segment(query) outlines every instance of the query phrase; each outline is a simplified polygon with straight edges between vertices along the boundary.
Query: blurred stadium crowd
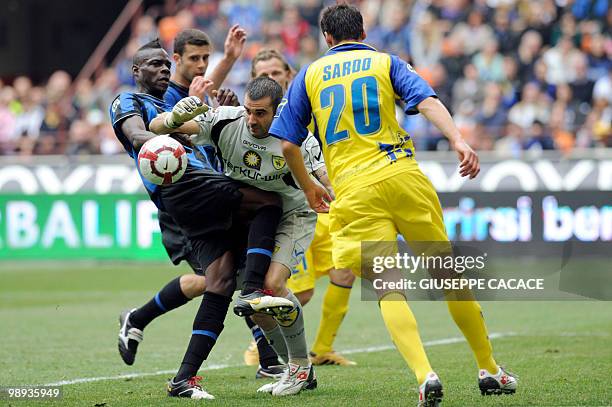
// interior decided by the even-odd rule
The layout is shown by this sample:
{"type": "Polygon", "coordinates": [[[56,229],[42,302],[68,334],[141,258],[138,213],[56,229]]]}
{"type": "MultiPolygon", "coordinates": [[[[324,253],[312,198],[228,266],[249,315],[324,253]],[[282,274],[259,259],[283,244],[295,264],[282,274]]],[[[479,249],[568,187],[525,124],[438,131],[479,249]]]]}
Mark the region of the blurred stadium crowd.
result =
{"type": "MultiPolygon", "coordinates": [[[[493,150],[516,156],[527,150],[534,151],[554,149],[567,153],[575,149],[601,146],[612,147],[612,34],[612,11],[607,0],[363,0],[354,2],[363,11],[369,43],[381,50],[399,55],[406,60],[429,82],[452,113],[469,143],[478,150],[493,150]]],[[[281,50],[297,70],[326,51],[318,25],[319,11],[330,1],[314,0],[198,0],[169,17],[150,12],[143,14],[131,25],[131,37],[114,64],[98,71],[94,78],[72,83],[72,79],[64,70],[53,73],[45,83],[34,83],[24,75],[7,84],[0,81],[0,155],[65,154],[114,154],[122,152],[108,121],[108,105],[118,92],[132,87],[131,62],[133,54],[140,45],[158,36],[171,54],[173,37],[182,29],[196,27],[206,31],[215,45],[210,68],[223,56],[223,43],[230,25],[238,23],[248,31],[246,48],[223,85],[241,94],[250,74],[250,59],[263,47],[281,50]]],[[[448,150],[448,145],[432,125],[418,116],[402,117],[403,125],[413,136],[418,150],[448,150]]]]}

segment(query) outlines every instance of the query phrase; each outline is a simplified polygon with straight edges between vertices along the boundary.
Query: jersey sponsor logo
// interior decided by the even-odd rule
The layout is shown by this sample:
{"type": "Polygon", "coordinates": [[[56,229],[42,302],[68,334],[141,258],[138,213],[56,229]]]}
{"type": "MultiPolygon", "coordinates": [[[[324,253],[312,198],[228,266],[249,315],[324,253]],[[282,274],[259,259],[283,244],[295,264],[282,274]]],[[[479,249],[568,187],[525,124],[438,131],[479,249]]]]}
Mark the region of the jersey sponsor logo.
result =
{"type": "Polygon", "coordinates": [[[248,167],[253,169],[260,170],[262,161],[261,156],[257,153],[255,151],[249,150],[243,156],[243,163],[248,167]]]}
{"type": "Polygon", "coordinates": [[[285,157],[283,157],[272,155],[272,163],[274,167],[276,170],[280,170],[284,168],[286,166],[286,162],[284,158],[285,157]]]}
{"type": "Polygon", "coordinates": [[[413,68],[411,64],[407,63],[406,62],[406,66],[409,71],[415,73],[417,73],[415,69],[413,68]]]}
{"type": "Polygon", "coordinates": [[[235,165],[231,162],[224,158],[223,160],[226,170],[226,175],[231,176],[228,172],[229,171],[236,174],[254,181],[259,181],[270,182],[279,180],[289,173],[276,173],[269,175],[264,175],[257,170],[235,165]]]}
{"type": "Polygon", "coordinates": [[[266,151],[267,149],[267,147],[265,146],[250,142],[251,141],[246,140],[242,140],[242,144],[250,148],[255,150],[266,151]]]}

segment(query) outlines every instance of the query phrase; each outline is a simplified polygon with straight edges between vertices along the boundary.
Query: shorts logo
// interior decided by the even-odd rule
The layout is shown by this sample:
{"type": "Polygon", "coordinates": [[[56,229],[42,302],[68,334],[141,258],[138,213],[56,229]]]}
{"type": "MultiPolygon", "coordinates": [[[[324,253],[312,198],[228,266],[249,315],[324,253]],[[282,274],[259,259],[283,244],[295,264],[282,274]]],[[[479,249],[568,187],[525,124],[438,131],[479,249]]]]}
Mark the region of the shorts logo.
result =
{"type": "Polygon", "coordinates": [[[260,155],[254,151],[250,150],[244,154],[243,159],[243,163],[248,167],[253,169],[260,170],[262,160],[260,155]]]}
{"type": "Polygon", "coordinates": [[[282,157],[273,155],[272,158],[272,163],[274,167],[276,170],[280,170],[286,166],[286,163],[284,158],[282,157]]]}

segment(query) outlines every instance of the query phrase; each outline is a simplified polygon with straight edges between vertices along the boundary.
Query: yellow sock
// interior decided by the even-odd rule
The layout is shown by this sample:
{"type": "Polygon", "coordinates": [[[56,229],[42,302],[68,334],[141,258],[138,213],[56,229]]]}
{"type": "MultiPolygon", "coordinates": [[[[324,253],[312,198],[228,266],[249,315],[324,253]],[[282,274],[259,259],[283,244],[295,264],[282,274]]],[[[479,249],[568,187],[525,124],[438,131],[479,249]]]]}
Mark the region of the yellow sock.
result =
{"type": "Polygon", "coordinates": [[[409,366],[415,374],[419,385],[425,381],[427,375],[432,369],[427,357],[421,340],[418,331],[417,323],[412,312],[407,303],[404,296],[398,293],[389,293],[379,303],[383,319],[388,330],[395,345],[409,366]]]}
{"type": "Polygon", "coordinates": [[[330,282],[323,299],[321,319],[312,349],[315,354],[323,354],[332,351],[334,341],[340,325],[347,311],[348,311],[351,288],[343,287],[334,284],[330,282]]]}
{"type": "Polygon", "coordinates": [[[479,369],[486,369],[492,374],[497,373],[497,364],[492,355],[492,347],[479,303],[475,300],[467,301],[447,301],[448,308],[456,324],[460,329],[468,342],[474,354],[478,364],[479,369]]]}

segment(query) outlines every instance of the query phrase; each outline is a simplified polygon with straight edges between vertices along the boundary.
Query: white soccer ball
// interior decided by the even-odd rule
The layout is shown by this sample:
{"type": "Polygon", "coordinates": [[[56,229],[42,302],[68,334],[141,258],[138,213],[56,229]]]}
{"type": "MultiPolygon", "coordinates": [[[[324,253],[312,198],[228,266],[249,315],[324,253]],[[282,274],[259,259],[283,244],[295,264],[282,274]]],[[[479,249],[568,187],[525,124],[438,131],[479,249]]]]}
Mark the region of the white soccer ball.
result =
{"type": "Polygon", "coordinates": [[[160,135],[149,140],[142,146],[138,155],[138,163],[140,172],[144,178],[157,185],[166,185],[171,184],[179,180],[183,175],[187,166],[188,161],[184,147],[176,140],[168,136],[160,135]]]}

